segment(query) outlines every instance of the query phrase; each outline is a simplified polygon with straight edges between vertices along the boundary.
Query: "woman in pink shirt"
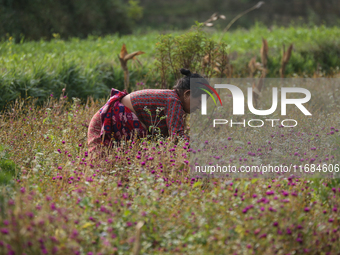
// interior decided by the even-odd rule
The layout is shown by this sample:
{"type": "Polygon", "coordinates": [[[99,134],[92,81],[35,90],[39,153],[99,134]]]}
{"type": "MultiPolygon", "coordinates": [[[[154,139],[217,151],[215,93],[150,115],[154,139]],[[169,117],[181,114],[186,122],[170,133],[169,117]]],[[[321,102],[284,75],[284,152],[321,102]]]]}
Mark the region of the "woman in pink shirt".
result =
{"type": "Polygon", "coordinates": [[[88,144],[90,153],[95,150],[102,144],[109,146],[115,141],[118,142],[123,139],[131,139],[135,134],[139,137],[144,137],[150,129],[155,125],[162,136],[171,136],[175,137],[180,136],[189,141],[189,136],[184,133],[184,117],[185,113],[189,113],[199,108],[201,104],[201,95],[203,91],[199,89],[190,89],[190,78],[204,78],[198,74],[192,74],[189,70],[181,68],[180,72],[185,76],[179,80],[172,90],[168,89],[147,89],[133,92],[129,94],[125,91],[122,92],[112,88],[110,100],[94,115],[89,125],[88,132],[88,144]]]}

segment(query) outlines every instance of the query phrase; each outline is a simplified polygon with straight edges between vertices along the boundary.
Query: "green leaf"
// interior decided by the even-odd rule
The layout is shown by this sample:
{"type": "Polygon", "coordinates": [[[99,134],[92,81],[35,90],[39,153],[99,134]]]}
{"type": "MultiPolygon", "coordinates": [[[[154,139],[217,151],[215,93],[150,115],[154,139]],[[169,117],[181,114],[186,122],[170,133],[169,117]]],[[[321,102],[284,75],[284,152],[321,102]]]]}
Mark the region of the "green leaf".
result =
{"type": "Polygon", "coordinates": [[[68,121],[71,122],[72,122],[72,114],[68,114],[68,121]]]}
{"type": "Polygon", "coordinates": [[[124,211],[124,212],[123,216],[126,217],[130,215],[132,213],[128,210],[124,211]]]}
{"type": "Polygon", "coordinates": [[[201,185],[202,183],[203,182],[200,181],[196,182],[193,186],[193,188],[197,188],[196,187],[201,185]]]}

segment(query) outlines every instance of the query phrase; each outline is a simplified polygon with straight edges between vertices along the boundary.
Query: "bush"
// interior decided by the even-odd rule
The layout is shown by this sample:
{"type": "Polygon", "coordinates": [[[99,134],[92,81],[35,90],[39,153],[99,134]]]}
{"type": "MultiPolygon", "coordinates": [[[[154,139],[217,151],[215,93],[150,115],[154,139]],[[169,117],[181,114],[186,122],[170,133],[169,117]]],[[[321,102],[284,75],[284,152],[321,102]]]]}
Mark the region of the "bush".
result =
{"type": "Polygon", "coordinates": [[[228,61],[222,61],[227,59],[226,54],[226,43],[218,43],[211,38],[208,37],[208,34],[202,31],[203,23],[197,23],[189,32],[178,35],[167,34],[169,35],[161,35],[159,39],[160,42],[156,44],[156,65],[161,75],[162,88],[170,87],[167,84],[173,84],[174,79],[179,79],[181,76],[179,72],[180,67],[189,69],[193,72],[202,73],[209,77],[220,75],[222,72],[218,72],[215,65],[218,61],[221,68],[225,69],[228,65],[228,61]]]}

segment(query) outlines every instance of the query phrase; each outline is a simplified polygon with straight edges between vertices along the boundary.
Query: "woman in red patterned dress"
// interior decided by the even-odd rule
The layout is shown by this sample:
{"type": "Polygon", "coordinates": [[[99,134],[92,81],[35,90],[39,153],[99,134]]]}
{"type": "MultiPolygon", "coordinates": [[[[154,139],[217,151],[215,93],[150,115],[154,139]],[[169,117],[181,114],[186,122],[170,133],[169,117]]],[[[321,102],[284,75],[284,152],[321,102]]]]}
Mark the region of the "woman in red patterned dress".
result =
{"type": "Polygon", "coordinates": [[[113,144],[113,141],[118,142],[123,139],[130,139],[135,135],[142,137],[146,135],[148,130],[157,123],[157,128],[163,136],[167,136],[172,135],[173,137],[180,136],[189,141],[189,136],[184,133],[184,114],[189,113],[199,108],[201,104],[201,89],[190,90],[190,78],[204,78],[198,74],[192,74],[189,70],[181,68],[180,72],[185,76],[179,80],[172,90],[168,89],[147,89],[133,92],[129,94],[125,91],[122,92],[112,88],[110,100],[94,115],[90,123],[88,131],[88,140],[89,152],[95,151],[102,144],[109,146],[113,144]]]}

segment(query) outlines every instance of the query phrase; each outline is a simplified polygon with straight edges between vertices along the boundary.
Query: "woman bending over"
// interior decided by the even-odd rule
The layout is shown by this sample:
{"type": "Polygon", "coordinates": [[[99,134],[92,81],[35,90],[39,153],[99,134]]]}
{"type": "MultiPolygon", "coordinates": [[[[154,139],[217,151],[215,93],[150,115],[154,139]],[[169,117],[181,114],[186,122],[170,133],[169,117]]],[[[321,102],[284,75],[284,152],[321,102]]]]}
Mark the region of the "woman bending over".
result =
{"type": "Polygon", "coordinates": [[[123,139],[130,139],[134,137],[134,132],[139,137],[145,137],[150,127],[154,126],[156,123],[161,135],[166,136],[172,135],[174,137],[180,136],[189,141],[189,136],[184,133],[184,114],[192,112],[201,107],[201,96],[202,90],[196,89],[190,89],[190,78],[204,78],[198,74],[192,74],[189,70],[181,68],[180,72],[185,76],[179,80],[172,90],[168,89],[148,89],[136,91],[129,94],[125,91],[122,92],[112,88],[110,100],[94,115],[89,125],[88,132],[88,142],[89,152],[99,149],[101,145],[112,146],[114,140],[118,142],[123,139]]]}

